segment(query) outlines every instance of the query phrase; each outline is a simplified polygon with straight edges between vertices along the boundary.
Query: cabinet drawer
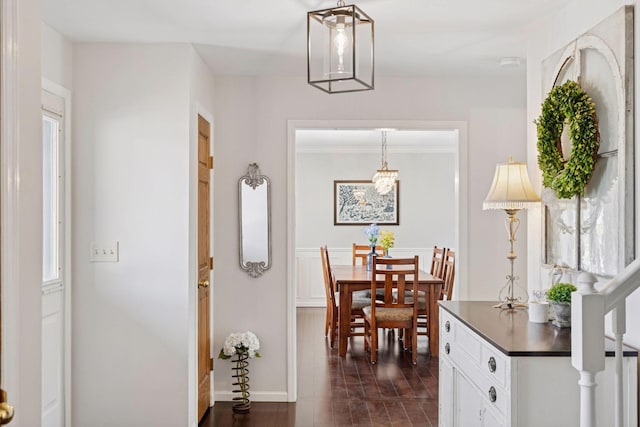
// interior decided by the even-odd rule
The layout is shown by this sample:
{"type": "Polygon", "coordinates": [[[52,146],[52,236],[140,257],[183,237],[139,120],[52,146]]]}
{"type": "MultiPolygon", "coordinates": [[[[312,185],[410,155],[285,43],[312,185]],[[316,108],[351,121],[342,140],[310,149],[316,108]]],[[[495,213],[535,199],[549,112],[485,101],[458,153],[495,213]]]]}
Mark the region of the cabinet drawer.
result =
{"type": "Polygon", "coordinates": [[[478,367],[482,358],[482,342],[474,333],[463,325],[456,319],[447,315],[446,312],[441,312],[441,336],[439,342],[441,355],[448,356],[458,363],[462,363],[460,356],[465,359],[465,366],[469,366],[478,367]]]}
{"type": "Polygon", "coordinates": [[[508,412],[511,400],[509,392],[495,381],[483,375],[476,375],[473,379],[475,384],[483,398],[486,406],[490,406],[504,417],[508,416],[509,410],[508,412]]]}
{"type": "Polygon", "coordinates": [[[510,365],[507,359],[504,355],[489,344],[484,342],[482,346],[481,368],[486,374],[490,378],[503,387],[509,389],[509,381],[506,380],[509,376],[510,365]]]}
{"type": "Polygon", "coordinates": [[[452,336],[452,324],[454,319],[447,311],[440,309],[439,320],[440,321],[439,330],[443,339],[449,336],[452,336]]]}
{"type": "Polygon", "coordinates": [[[482,359],[482,343],[478,336],[457,321],[452,323],[453,340],[452,340],[455,345],[457,352],[465,352],[474,365],[479,366],[482,359]]]}
{"type": "Polygon", "coordinates": [[[475,361],[470,358],[469,353],[461,350],[459,344],[454,342],[454,346],[450,347],[450,352],[448,356],[441,356],[447,360],[451,360],[460,373],[467,377],[481,396],[486,405],[492,407],[505,417],[509,414],[508,409],[511,399],[509,392],[505,387],[497,382],[495,378],[490,377],[482,368],[487,371],[486,367],[480,367],[475,361]],[[496,400],[492,400],[494,396],[496,400]]]}

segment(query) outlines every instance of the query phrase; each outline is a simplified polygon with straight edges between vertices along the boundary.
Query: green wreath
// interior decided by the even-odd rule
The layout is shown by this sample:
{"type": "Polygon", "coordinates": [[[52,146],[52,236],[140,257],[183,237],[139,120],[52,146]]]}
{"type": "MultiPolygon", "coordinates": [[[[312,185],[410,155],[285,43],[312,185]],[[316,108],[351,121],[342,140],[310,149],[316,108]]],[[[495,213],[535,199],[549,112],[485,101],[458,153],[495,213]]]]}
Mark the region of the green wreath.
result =
{"type": "Polygon", "coordinates": [[[539,118],[534,122],[537,126],[537,134],[538,164],[543,173],[543,185],[554,190],[558,198],[571,198],[576,195],[584,195],[585,188],[592,174],[596,162],[600,136],[598,129],[598,121],[595,109],[595,105],[587,93],[574,81],[569,81],[552,89],[542,105],[542,112],[539,118]],[[562,154],[561,135],[566,120],[569,126],[569,135],[572,142],[572,148],[569,158],[565,161],[562,154]]]}

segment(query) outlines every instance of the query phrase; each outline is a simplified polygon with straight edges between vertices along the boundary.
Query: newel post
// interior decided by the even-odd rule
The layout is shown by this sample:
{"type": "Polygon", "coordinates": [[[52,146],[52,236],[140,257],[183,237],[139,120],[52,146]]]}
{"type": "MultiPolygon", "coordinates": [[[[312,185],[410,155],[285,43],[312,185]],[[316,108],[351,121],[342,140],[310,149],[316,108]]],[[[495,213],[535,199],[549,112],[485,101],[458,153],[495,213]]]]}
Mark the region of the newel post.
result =
{"type": "Polygon", "coordinates": [[[577,292],[572,293],[571,322],[572,326],[571,337],[571,363],[580,373],[580,427],[596,427],[595,379],[596,373],[604,370],[605,361],[604,346],[604,319],[605,305],[604,297],[595,289],[596,277],[589,273],[581,273],[578,278],[577,292]]]}

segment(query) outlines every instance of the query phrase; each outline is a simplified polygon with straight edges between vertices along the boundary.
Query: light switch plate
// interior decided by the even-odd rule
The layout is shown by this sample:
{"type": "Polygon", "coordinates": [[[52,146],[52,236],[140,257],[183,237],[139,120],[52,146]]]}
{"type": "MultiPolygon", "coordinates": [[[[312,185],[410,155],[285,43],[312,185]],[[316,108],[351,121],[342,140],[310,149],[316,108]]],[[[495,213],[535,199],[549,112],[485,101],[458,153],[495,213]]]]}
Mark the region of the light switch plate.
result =
{"type": "Polygon", "coordinates": [[[90,262],[119,262],[119,241],[109,243],[100,243],[92,242],[90,250],[90,262]]]}

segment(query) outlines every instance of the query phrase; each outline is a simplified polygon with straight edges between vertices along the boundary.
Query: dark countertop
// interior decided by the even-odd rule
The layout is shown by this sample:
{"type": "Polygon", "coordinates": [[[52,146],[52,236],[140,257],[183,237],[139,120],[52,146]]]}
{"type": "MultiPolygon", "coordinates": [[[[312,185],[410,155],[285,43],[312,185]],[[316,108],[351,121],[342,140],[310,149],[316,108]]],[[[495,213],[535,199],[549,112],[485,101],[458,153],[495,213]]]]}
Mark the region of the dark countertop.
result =
{"type": "MultiPolygon", "coordinates": [[[[439,305],[448,312],[508,356],[531,357],[536,356],[559,357],[571,355],[571,328],[557,328],[549,322],[543,324],[528,322],[528,309],[503,310],[492,307],[497,303],[484,301],[440,301],[439,305]]],[[[607,357],[613,357],[615,348],[613,340],[605,338],[605,351],[607,357]]],[[[624,356],[638,356],[637,350],[624,346],[624,356]]]]}

